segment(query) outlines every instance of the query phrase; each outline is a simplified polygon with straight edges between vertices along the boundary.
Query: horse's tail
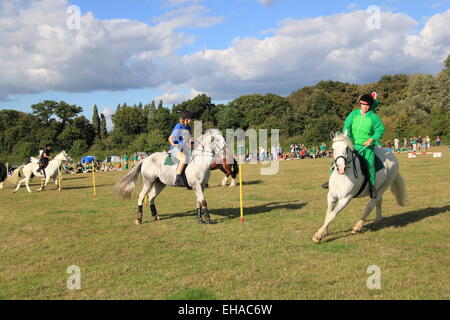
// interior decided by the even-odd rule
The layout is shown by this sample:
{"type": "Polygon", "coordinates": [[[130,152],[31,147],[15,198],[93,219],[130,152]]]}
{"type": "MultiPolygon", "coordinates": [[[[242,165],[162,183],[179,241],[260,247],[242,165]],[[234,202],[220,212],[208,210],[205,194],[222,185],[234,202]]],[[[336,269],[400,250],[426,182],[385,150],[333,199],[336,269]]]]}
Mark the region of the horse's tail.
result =
{"type": "Polygon", "coordinates": [[[21,176],[21,172],[24,167],[25,166],[20,166],[20,167],[13,171],[13,173],[9,179],[9,182],[14,185],[18,184],[20,180],[21,176]]]}
{"type": "Polygon", "coordinates": [[[236,159],[234,159],[232,174],[232,178],[235,179],[239,173],[239,167],[238,163],[236,159]]]}
{"type": "Polygon", "coordinates": [[[142,160],[135,165],[130,171],[115,184],[114,189],[122,198],[126,199],[130,199],[133,192],[136,186],[136,183],[143,164],[144,160],[142,160]]]}
{"type": "Polygon", "coordinates": [[[391,186],[391,190],[394,195],[399,206],[404,207],[406,204],[406,193],[405,182],[403,178],[399,173],[397,177],[394,181],[391,186]]]}

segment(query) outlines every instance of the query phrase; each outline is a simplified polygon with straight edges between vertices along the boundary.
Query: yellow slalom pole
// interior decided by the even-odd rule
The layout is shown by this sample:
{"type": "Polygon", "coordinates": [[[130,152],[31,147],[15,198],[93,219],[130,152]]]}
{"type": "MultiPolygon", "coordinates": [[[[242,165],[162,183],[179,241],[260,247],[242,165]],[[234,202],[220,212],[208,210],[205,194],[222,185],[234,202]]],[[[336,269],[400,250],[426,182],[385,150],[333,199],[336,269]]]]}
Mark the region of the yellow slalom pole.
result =
{"type": "Polygon", "coordinates": [[[60,192],[62,191],[61,182],[62,175],[61,170],[61,166],[59,166],[58,169],[58,191],[60,192]]]}
{"type": "Polygon", "coordinates": [[[93,185],[93,198],[96,198],[96,188],[95,173],[95,169],[94,160],[92,163],[92,169],[93,185]]]}
{"type": "Polygon", "coordinates": [[[244,160],[245,162],[245,146],[238,146],[239,162],[239,174],[240,194],[240,222],[243,223],[245,222],[244,215],[243,196],[243,177],[242,170],[243,166],[242,164],[244,160]]]}

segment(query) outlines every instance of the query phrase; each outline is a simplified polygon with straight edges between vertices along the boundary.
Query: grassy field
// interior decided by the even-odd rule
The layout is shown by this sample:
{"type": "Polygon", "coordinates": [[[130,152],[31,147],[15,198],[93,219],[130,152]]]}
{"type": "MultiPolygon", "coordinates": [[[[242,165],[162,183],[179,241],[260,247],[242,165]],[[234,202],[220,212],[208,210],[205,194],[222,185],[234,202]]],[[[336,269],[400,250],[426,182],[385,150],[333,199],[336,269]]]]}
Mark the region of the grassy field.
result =
{"type": "Polygon", "coordinates": [[[112,192],[112,186],[123,173],[97,173],[97,198],[93,200],[90,175],[65,176],[62,193],[58,193],[52,184],[47,192],[29,195],[24,188],[13,196],[11,185],[0,191],[0,299],[175,299],[182,298],[231,299],[450,299],[450,184],[450,150],[442,148],[443,158],[434,160],[430,155],[409,161],[406,154],[399,155],[402,174],[406,181],[409,201],[407,207],[398,207],[391,193],[386,193],[384,204],[384,221],[380,224],[367,223],[362,234],[351,236],[351,229],[361,216],[367,200],[355,200],[331,225],[330,234],[321,245],[316,245],[310,240],[322,223],[326,209],[326,192],[319,187],[327,179],[330,160],[310,160],[282,162],[279,174],[275,176],[259,176],[259,166],[244,166],[245,224],[239,221],[239,189],[218,187],[222,175],[214,171],[206,195],[215,225],[198,225],[195,218],[195,197],[191,190],[168,188],[159,197],[156,203],[163,221],[151,223],[149,208],[145,208],[144,225],[135,226],[136,200],[121,200],[112,192]],[[366,285],[367,269],[371,264],[381,267],[382,290],[369,290],[366,285]],[[81,290],[71,291],[66,288],[67,268],[74,264],[81,268],[81,290]]]}

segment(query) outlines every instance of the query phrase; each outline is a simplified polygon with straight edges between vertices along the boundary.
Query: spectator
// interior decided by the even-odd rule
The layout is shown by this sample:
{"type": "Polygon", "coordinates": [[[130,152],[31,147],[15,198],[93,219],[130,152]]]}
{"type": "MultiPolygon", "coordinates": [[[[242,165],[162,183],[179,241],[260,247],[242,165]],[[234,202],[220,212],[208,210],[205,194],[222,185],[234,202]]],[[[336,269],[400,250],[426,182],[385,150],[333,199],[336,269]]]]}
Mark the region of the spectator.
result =
{"type": "Polygon", "coordinates": [[[394,148],[396,152],[399,152],[400,146],[400,140],[397,138],[395,138],[394,141],[394,148]]]}
{"type": "Polygon", "coordinates": [[[426,147],[427,151],[431,149],[431,139],[428,135],[425,140],[426,140],[426,147]]]}
{"type": "Polygon", "coordinates": [[[437,136],[436,141],[435,142],[437,147],[440,147],[442,141],[441,140],[440,136],[437,136]]]}

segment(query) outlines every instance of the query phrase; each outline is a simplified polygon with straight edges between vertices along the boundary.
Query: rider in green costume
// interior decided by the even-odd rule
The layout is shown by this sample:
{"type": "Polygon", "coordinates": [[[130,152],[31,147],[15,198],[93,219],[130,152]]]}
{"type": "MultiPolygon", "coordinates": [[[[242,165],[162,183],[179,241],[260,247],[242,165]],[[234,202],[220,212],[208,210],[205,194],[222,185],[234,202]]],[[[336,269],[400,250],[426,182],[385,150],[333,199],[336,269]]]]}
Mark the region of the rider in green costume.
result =
{"type": "Polygon", "coordinates": [[[384,133],[384,126],[380,118],[372,109],[374,102],[372,95],[364,95],[361,99],[361,109],[353,111],[346,119],[344,125],[344,133],[347,133],[352,142],[354,143],[355,149],[367,162],[370,176],[370,195],[372,199],[377,199],[376,184],[375,155],[375,144],[378,144],[384,133]]]}
{"type": "MultiPolygon", "coordinates": [[[[375,157],[375,144],[379,144],[380,140],[384,134],[384,126],[379,116],[375,114],[375,110],[378,105],[378,99],[374,99],[374,95],[364,94],[360,100],[361,108],[353,111],[347,118],[344,123],[344,127],[343,131],[347,134],[354,144],[356,151],[367,161],[370,178],[370,195],[372,199],[377,199],[376,182],[375,157]]],[[[323,188],[327,187],[326,183],[323,188]]]]}

